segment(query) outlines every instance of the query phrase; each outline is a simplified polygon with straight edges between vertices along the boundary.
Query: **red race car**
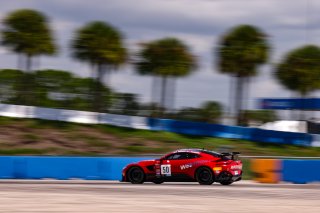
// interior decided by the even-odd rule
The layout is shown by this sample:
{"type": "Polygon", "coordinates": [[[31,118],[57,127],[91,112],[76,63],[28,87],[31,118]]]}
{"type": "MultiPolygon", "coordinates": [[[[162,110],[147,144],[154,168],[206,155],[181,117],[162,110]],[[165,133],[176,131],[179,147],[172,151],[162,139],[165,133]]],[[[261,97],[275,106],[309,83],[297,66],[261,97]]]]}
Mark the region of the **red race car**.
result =
{"type": "Polygon", "coordinates": [[[157,184],[160,184],[164,182],[185,182],[196,181],[203,185],[209,185],[214,182],[218,182],[223,185],[229,185],[234,182],[241,180],[242,174],[242,163],[238,158],[239,152],[225,153],[219,153],[212,151],[201,149],[181,149],[168,154],[159,159],[142,161],[130,164],[125,167],[122,172],[122,181],[126,182],[130,182],[134,184],[141,184],[144,182],[153,182],[157,184]]]}

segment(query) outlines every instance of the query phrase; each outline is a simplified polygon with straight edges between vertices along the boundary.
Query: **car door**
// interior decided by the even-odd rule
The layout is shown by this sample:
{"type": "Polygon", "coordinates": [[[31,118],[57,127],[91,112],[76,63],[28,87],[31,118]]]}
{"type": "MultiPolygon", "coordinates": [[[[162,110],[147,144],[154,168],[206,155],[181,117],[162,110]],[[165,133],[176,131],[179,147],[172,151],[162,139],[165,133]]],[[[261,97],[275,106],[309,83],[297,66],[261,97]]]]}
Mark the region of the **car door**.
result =
{"type": "Polygon", "coordinates": [[[194,154],[193,153],[183,152],[177,152],[179,153],[174,153],[168,156],[162,161],[161,166],[161,174],[166,177],[173,180],[178,179],[183,179],[188,178],[186,174],[186,171],[192,167],[192,163],[194,158],[194,154]]]}

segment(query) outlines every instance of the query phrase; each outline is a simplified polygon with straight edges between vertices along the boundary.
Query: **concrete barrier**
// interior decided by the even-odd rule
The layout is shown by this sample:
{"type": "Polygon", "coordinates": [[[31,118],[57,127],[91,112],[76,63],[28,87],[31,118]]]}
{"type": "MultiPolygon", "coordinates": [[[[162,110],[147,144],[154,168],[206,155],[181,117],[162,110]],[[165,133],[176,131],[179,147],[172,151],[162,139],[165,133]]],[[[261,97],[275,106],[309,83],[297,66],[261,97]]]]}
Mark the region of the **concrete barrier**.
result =
{"type": "MultiPolygon", "coordinates": [[[[99,180],[121,180],[121,173],[123,168],[130,163],[157,158],[155,157],[71,157],[29,156],[0,156],[0,179],[57,179],[61,180],[74,179],[99,180]]],[[[320,182],[320,160],[290,160],[268,159],[253,159],[251,162],[251,169],[254,175],[254,180],[263,183],[276,183],[283,181],[301,184],[301,183],[320,182]]]]}
{"type": "Polygon", "coordinates": [[[314,182],[320,182],[320,160],[282,160],[282,181],[290,182],[300,184],[314,182]]]}
{"type": "Polygon", "coordinates": [[[276,159],[251,159],[251,169],[254,175],[254,180],[261,183],[279,183],[280,181],[289,182],[297,184],[302,184],[316,182],[320,182],[320,160],[306,160],[286,159],[282,160],[276,159]]]}
{"type": "Polygon", "coordinates": [[[39,107],[27,106],[18,105],[0,104],[0,116],[14,117],[19,118],[34,118],[48,120],[52,120],[69,122],[89,124],[106,124],[137,129],[149,129],[148,122],[148,118],[145,117],[135,116],[120,115],[105,113],[100,113],[83,111],[71,110],[59,109],[39,107]]]}
{"type": "Polygon", "coordinates": [[[281,180],[282,164],[281,160],[273,159],[253,159],[251,162],[251,168],[253,175],[253,179],[258,182],[263,183],[277,183],[281,180]]]}
{"type": "Polygon", "coordinates": [[[151,159],[151,157],[51,157],[29,156],[0,156],[0,179],[45,179],[47,178],[64,180],[78,178],[76,179],[99,180],[120,180],[122,170],[127,164],[144,160],[151,159]]]}
{"type": "Polygon", "coordinates": [[[150,118],[148,122],[150,129],[158,131],[167,131],[184,134],[215,137],[227,138],[249,140],[259,142],[271,143],[280,144],[286,144],[304,146],[311,146],[313,140],[313,136],[305,133],[285,132],[269,130],[265,130],[256,128],[251,128],[235,126],[229,126],[217,124],[212,124],[197,122],[182,121],[167,119],[156,119],[150,118]]]}

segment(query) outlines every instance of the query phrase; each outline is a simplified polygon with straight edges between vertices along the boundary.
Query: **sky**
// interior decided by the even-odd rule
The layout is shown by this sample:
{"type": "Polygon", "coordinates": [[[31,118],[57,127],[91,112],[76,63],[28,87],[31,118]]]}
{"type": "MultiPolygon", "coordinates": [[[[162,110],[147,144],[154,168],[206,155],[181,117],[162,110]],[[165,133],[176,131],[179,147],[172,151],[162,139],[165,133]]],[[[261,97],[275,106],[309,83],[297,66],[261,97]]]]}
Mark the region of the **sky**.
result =
{"type": "MultiPolygon", "coordinates": [[[[50,26],[54,33],[54,37],[59,47],[59,51],[57,55],[49,57],[40,57],[36,62],[35,69],[57,69],[70,71],[78,75],[88,77],[92,76],[92,69],[85,63],[71,59],[70,48],[70,43],[76,30],[91,21],[104,21],[118,28],[124,36],[124,42],[130,53],[135,54],[139,49],[139,43],[167,37],[175,37],[184,41],[198,60],[198,69],[191,75],[177,80],[175,107],[197,107],[206,100],[218,101],[227,107],[229,98],[230,77],[220,74],[215,64],[216,59],[213,53],[221,36],[228,32],[231,28],[240,24],[246,24],[255,25],[268,35],[268,41],[272,49],[269,62],[259,68],[259,75],[253,79],[250,85],[250,108],[256,108],[256,98],[269,97],[292,97],[291,93],[278,84],[272,75],[274,64],[278,63],[287,52],[303,45],[312,43],[320,45],[320,1],[314,0],[92,0],[88,1],[72,0],[0,0],[1,4],[0,11],[0,21],[10,12],[18,9],[27,8],[38,10],[47,15],[50,21],[50,26]]],[[[105,80],[113,89],[119,92],[137,93],[141,102],[150,102],[152,77],[136,75],[132,65],[127,64],[111,75],[110,79],[105,80]]],[[[5,48],[0,46],[0,68],[17,68],[17,56],[5,48]]]]}

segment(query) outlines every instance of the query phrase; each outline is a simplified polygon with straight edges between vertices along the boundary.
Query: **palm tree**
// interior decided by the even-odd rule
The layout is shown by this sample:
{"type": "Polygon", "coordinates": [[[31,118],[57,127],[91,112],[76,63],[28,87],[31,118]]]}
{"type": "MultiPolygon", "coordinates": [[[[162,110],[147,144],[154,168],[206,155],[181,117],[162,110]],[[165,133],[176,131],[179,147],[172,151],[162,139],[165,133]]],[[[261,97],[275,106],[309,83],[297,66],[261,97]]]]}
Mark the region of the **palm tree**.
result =
{"type": "Polygon", "coordinates": [[[126,61],[126,50],[123,45],[122,40],[122,36],[120,32],[115,28],[109,24],[99,21],[95,21],[89,23],[82,28],[78,30],[74,39],[71,44],[73,52],[73,57],[81,61],[87,62],[94,67],[97,75],[96,79],[100,83],[94,84],[94,98],[93,103],[94,110],[98,111],[98,112],[102,110],[101,99],[101,90],[100,86],[104,75],[115,69],[126,61]]]}
{"type": "MultiPolygon", "coordinates": [[[[269,49],[270,49],[266,40],[266,35],[259,29],[253,26],[247,25],[241,25],[232,29],[225,35],[224,35],[220,41],[217,52],[218,58],[218,66],[221,73],[230,75],[231,77],[235,78],[235,95],[234,110],[236,114],[237,120],[237,124],[240,125],[242,121],[243,95],[245,89],[244,86],[249,84],[249,79],[257,74],[257,68],[266,62],[269,54],[269,49]]],[[[247,88],[246,92],[249,90],[247,88]]]]}
{"type": "Polygon", "coordinates": [[[161,86],[161,94],[160,105],[163,111],[165,110],[166,104],[165,102],[167,82],[170,77],[181,77],[189,75],[195,69],[196,65],[195,58],[190,52],[188,47],[181,41],[175,38],[166,38],[158,40],[143,44],[143,49],[139,53],[139,58],[136,63],[136,69],[139,74],[144,75],[149,75],[156,76],[160,77],[162,81],[161,86]]]}
{"type": "Polygon", "coordinates": [[[48,21],[45,15],[40,12],[34,10],[28,9],[20,9],[22,10],[17,10],[11,13],[5,18],[3,22],[4,28],[2,31],[2,44],[6,46],[19,55],[25,56],[25,65],[24,67],[25,71],[32,71],[32,59],[34,56],[45,55],[53,55],[56,51],[56,47],[53,41],[51,31],[48,26],[48,21]]]}
{"type": "MultiPolygon", "coordinates": [[[[281,63],[276,67],[275,73],[275,77],[279,82],[282,85],[286,88],[299,94],[301,98],[305,98],[309,94],[314,91],[320,89],[320,81],[319,83],[320,75],[320,48],[316,46],[312,45],[307,45],[302,47],[295,49],[291,51],[283,58],[281,63]]],[[[300,114],[300,119],[303,119],[303,113],[300,114]]]]}
{"type": "Polygon", "coordinates": [[[48,25],[48,21],[44,14],[35,10],[27,9],[20,9],[22,10],[17,10],[11,13],[4,19],[3,23],[4,27],[2,31],[2,44],[18,54],[18,65],[21,61],[25,61],[23,69],[27,72],[18,79],[18,83],[19,91],[17,91],[17,103],[20,104],[34,105],[35,103],[32,93],[34,89],[34,81],[30,72],[32,69],[32,61],[33,57],[43,55],[52,55],[57,51],[48,25]]]}

